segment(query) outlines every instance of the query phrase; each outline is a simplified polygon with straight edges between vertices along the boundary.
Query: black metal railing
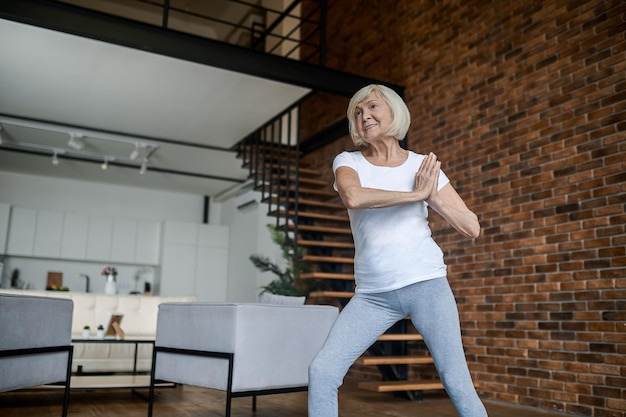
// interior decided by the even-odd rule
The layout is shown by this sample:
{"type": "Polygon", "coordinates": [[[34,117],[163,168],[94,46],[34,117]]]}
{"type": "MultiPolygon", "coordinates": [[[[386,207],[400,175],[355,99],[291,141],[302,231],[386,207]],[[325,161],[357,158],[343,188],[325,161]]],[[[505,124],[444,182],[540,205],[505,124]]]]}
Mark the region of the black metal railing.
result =
{"type": "Polygon", "coordinates": [[[268,205],[268,213],[276,218],[276,228],[284,231],[297,254],[298,224],[299,171],[300,161],[299,138],[299,110],[301,102],[297,102],[276,116],[236,145],[238,152],[243,161],[243,166],[248,168],[248,178],[253,182],[253,189],[261,193],[261,201],[268,205]]]}
{"type": "Polygon", "coordinates": [[[104,13],[114,15],[235,45],[308,63],[325,65],[326,0],[301,0],[285,1],[283,8],[267,7],[257,0],[217,0],[187,3],[177,0],[133,0],[122,4],[115,1],[94,3],[84,0],[59,0],[63,2],[104,13]]]}

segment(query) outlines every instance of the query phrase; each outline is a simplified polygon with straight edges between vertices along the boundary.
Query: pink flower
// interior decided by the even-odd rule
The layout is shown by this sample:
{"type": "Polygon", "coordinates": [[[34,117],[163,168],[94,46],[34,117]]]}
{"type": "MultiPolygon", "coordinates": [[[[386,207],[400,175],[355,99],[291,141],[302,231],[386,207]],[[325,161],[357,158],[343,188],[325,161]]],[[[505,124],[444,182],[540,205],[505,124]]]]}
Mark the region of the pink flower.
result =
{"type": "Polygon", "coordinates": [[[110,275],[116,276],[117,274],[117,269],[114,267],[110,266],[106,265],[108,266],[105,266],[101,273],[101,275],[105,276],[110,275]]]}

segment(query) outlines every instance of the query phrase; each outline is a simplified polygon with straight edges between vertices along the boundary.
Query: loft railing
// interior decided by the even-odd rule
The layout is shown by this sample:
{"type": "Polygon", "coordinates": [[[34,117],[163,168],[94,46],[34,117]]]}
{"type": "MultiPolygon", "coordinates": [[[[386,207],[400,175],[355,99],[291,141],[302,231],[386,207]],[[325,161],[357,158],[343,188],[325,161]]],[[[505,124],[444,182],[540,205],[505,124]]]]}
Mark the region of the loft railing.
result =
{"type": "Polygon", "coordinates": [[[243,162],[243,166],[248,168],[248,177],[253,183],[253,189],[261,193],[261,200],[268,205],[268,213],[276,218],[276,227],[286,232],[289,240],[293,245],[295,251],[297,251],[298,221],[299,166],[300,162],[299,135],[299,108],[302,103],[298,102],[286,109],[240,142],[237,146],[238,153],[243,162]]]}
{"type": "Polygon", "coordinates": [[[325,57],[326,0],[219,0],[188,2],[177,0],[136,0],[97,2],[86,0],[61,0],[61,2],[154,25],[256,50],[263,52],[309,63],[325,65],[325,57]]]}

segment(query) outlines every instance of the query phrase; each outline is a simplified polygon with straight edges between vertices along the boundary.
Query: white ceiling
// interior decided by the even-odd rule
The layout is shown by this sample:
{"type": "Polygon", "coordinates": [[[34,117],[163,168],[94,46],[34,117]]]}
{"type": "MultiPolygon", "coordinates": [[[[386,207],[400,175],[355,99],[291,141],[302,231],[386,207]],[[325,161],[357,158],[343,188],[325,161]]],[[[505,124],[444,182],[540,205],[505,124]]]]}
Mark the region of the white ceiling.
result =
{"type": "MultiPolygon", "coordinates": [[[[136,140],[152,143],[149,139],[136,139],[133,135],[219,147],[227,149],[308,93],[309,89],[207,66],[41,28],[0,19],[0,124],[3,128],[3,143],[0,147],[0,170],[30,174],[78,179],[214,196],[234,186],[237,182],[155,172],[150,167],[227,178],[243,181],[248,176],[233,152],[153,142],[159,146],[150,159],[147,174],[139,175],[140,160],[127,162],[133,167],[110,166],[103,172],[99,163],[60,158],[58,166],[51,163],[51,153],[42,156],[7,150],[20,142],[39,144],[68,149],[69,131],[85,135],[86,151],[130,153],[136,140]],[[104,141],[96,137],[108,137],[104,132],[124,132],[122,140],[128,140],[128,144],[104,141]],[[49,122],[44,124],[30,123],[30,127],[18,125],[2,115],[49,122]]],[[[108,133],[109,138],[119,137],[108,133]]]]}

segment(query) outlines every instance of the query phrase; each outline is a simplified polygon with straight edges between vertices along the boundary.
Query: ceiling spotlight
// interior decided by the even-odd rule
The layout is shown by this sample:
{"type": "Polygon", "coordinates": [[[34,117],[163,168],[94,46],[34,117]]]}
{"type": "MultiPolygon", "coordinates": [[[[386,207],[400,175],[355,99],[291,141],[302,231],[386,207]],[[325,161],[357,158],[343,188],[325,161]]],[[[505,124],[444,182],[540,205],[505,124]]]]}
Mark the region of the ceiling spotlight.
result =
{"type": "Polygon", "coordinates": [[[52,161],[51,161],[54,166],[55,164],[55,166],[59,164],[59,161],[57,155],[57,151],[54,151],[53,158],[52,156],[52,161]]]}
{"type": "Polygon", "coordinates": [[[139,173],[140,175],[144,175],[146,173],[147,169],[147,160],[144,160],[141,165],[139,173]]]}
{"type": "Polygon", "coordinates": [[[137,143],[136,142],[134,150],[130,153],[129,158],[132,160],[136,160],[139,155],[139,144],[137,143]]]}
{"type": "Polygon", "coordinates": [[[77,150],[82,150],[85,146],[85,144],[82,139],[83,136],[79,134],[71,133],[70,134],[70,138],[67,145],[77,150]]]}
{"type": "Polygon", "coordinates": [[[109,159],[105,158],[103,164],[102,163],[101,168],[104,172],[104,170],[107,170],[108,166],[108,160],[109,159]]]}

